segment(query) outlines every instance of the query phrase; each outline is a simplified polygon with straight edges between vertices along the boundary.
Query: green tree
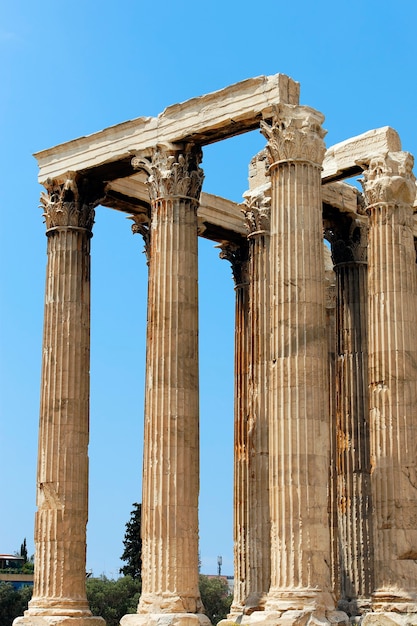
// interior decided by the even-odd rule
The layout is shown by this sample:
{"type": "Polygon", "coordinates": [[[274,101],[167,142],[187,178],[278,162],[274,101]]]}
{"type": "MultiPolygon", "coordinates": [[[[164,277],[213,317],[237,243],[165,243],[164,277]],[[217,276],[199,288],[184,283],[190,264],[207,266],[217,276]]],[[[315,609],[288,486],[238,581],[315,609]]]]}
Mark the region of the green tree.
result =
{"type": "Polygon", "coordinates": [[[141,503],[134,503],[129,522],[126,523],[126,529],[123,543],[124,547],[124,551],[121,557],[121,560],[126,562],[126,565],[119,569],[124,576],[130,576],[136,580],[141,580],[142,556],[141,522],[141,503]]]}
{"type": "Polygon", "coordinates": [[[12,587],[11,583],[0,581],[0,626],[11,626],[14,619],[19,616],[22,616],[24,612],[28,607],[28,603],[32,595],[32,586],[25,586],[17,590],[12,587]]]}
{"type": "Polygon", "coordinates": [[[214,625],[226,617],[229,612],[232,600],[232,596],[229,590],[228,584],[226,579],[221,577],[210,577],[200,574],[199,579],[199,587],[201,597],[205,610],[207,616],[214,625]]]}
{"type": "Polygon", "coordinates": [[[138,603],[141,589],[141,584],[139,580],[134,580],[129,576],[123,577],[116,580],[111,580],[102,575],[100,578],[90,578],[86,580],[87,598],[93,615],[102,617],[105,619],[107,626],[118,626],[122,616],[129,613],[136,613],[138,603]]]}
{"type": "Polygon", "coordinates": [[[24,560],[24,562],[25,564],[28,560],[28,554],[27,549],[26,538],[24,538],[24,540],[20,548],[20,555],[24,560]]]}
{"type": "Polygon", "coordinates": [[[24,563],[21,570],[22,574],[33,574],[34,572],[34,561],[32,556],[31,559],[24,563]]]}
{"type": "MultiPolygon", "coordinates": [[[[113,604],[109,603],[110,591],[104,589],[104,583],[114,582],[103,578],[94,580],[105,581],[101,586],[96,584],[96,602],[95,606],[90,599],[90,604],[93,614],[103,616],[107,621],[109,626],[117,623],[112,621],[120,612],[120,616],[129,612],[136,612],[136,608],[140,594],[141,586],[142,547],[141,532],[141,504],[134,503],[130,519],[126,526],[125,537],[123,543],[125,548],[121,558],[127,564],[119,570],[129,579],[139,583],[138,590],[128,609],[121,612],[113,610],[112,606],[116,606],[116,597],[113,604]]],[[[199,574],[199,582],[200,594],[207,615],[214,626],[229,613],[232,600],[227,581],[224,577],[210,577],[199,574]]],[[[93,579],[89,579],[86,583],[88,587],[93,579]]],[[[199,570],[200,568],[200,556],[199,558],[199,570]]]]}

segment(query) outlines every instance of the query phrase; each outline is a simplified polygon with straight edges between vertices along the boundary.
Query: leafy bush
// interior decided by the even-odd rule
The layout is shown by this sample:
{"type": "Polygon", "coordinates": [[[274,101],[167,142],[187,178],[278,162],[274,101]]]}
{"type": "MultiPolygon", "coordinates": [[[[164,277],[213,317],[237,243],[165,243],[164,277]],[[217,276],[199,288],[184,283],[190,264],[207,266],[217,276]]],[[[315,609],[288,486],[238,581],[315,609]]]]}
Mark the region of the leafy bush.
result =
{"type": "MultiPolygon", "coordinates": [[[[93,615],[104,617],[107,626],[119,626],[119,621],[123,615],[136,612],[141,590],[141,581],[128,576],[122,577],[117,580],[108,579],[105,575],[98,578],[90,578],[86,580],[87,598],[93,615]]],[[[223,578],[200,575],[199,580],[200,594],[208,617],[214,626],[228,615],[232,599],[226,580],[223,578]]],[[[0,626],[11,626],[14,619],[24,614],[32,595],[33,587],[27,586],[15,590],[11,584],[6,582],[0,582],[0,626]]]]}
{"type": "Polygon", "coordinates": [[[215,625],[221,620],[227,617],[229,612],[232,600],[227,581],[223,578],[219,577],[211,577],[203,575],[199,575],[199,583],[200,593],[207,617],[210,619],[211,623],[215,625]]]}
{"type": "Polygon", "coordinates": [[[31,598],[33,589],[31,586],[25,586],[17,590],[13,588],[11,583],[0,581],[0,626],[11,626],[14,619],[19,616],[22,616],[24,612],[28,607],[28,603],[31,598]]]}
{"type": "Polygon", "coordinates": [[[93,615],[102,617],[106,620],[107,626],[118,626],[122,616],[129,613],[136,613],[138,603],[141,589],[141,583],[129,576],[122,577],[117,580],[111,580],[104,576],[98,578],[90,578],[86,580],[87,598],[93,615]]]}

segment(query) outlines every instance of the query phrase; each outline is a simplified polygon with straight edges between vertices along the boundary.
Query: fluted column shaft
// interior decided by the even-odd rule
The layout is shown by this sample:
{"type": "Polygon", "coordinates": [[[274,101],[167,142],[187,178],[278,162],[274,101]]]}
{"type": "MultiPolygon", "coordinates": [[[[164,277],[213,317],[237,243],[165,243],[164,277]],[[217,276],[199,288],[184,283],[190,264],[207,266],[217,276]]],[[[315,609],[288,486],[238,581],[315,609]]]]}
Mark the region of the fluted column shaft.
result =
{"type": "Polygon", "coordinates": [[[240,245],[232,243],[225,243],[220,245],[220,258],[227,260],[231,263],[236,295],[235,300],[234,384],[234,475],[233,498],[234,582],[233,600],[230,611],[230,616],[235,616],[243,612],[247,594],[248,574],[248,521],[249,511],[248,488],[248,394],[249,340],[249,294],[248,271],[248,251],[246,242],[240,245]]]}
{"type": "Polygon", "coordinates": [[[268,383],[270,344],[269,267],[269,226],[270,198],[262,194],[248,195],[248,205],[245,214],[248,231],[249,253],[249,330],[248,421],[247,437],[248,459],[248,532],[247,543],[248,563],[245,608],[246,613],[262,608],[270,585],[270,558],[269,471],[268,383]]]}
{"type": "Polygon", "coordinates": [[[330,252],[326,244],[324,244],[325,267],[326,319],[328,353],[329,373],[329,406],[330,428],[330,454],[329,477],[329,521],[330,535],[331,557],[330,567],[331,573],[331,587],[335,596],[339,586],[338,539],[337,516],[337,502],[336,449],[336,429],[335,425],[336,421],[335,417],[336,413],[336,276],[333,267],[330,252]]]}
{"type": "Polygon", "coordinates": [[[366,226],[355,227],[345,242],[340,238],[333,246],[333,254],[337,279],[337,350],[336,411],[337,449],[336,453],[340,580],[341,599],[348,604],[349,612],[355,614],[359,608],[369,606],[373,582],[371,516],[370,469],[368,401],[367,318],[367,301],[366,226]]]}
{"type": "Polygon", "coordinates": [[[63,183],[48,183],[47,192],[41,198],[45,211],[48,241],[41,391],[37,483],[37,511],[35,519],[35,567],[34,590],[27,614],[33,616],[91,617],[85,590],[86,552],[86,529],[88,510],[89,375],[90,337],[90,240],[94,214],[93,205],[83,199],[74,176],[63,183]]]}
{"type": "Polygon", "coordinates": [[[236,285],[235,316],[235,396],[234,411],[235,415],[234,424],[234,526],[233,530],[234,544],[234,592],[230,614],[242,612],[247,592],[248,551],[248,516],[249,512],[248,483],[248,377],[248,284],[243,281],[236,285]]]}
{"type": "Polygon", "coordinates": [[[155,149],[151,163],[135,159],[134,166],[147,168],[149,175],[148,183],[152,205],[150,230],[145,415],[142,520],[142,593],[137,613],[198,613],[202,608],[198,585],[198,503],[199,481],[199,413],[198,358],[198,268],[197,245],[197,210],[203,175],[199,167],[200,151],[191,147],[182,152],[155,149]]]}
{"type": "Polygon", "coordinates": [[[415,253],[413,239],[413,204],[416,190],[415,181],[412,171],[413,159],[408,153],[396,152],[371,160],[368,170],[364,172],[363,184],[369,212],[369,274],[368,287],[369,309],[369,390],[371,465],[371,482],[374,513],[374,540],[375,592],[373,596],[373,609],[380,610],[417,611],[417,337],[417,291],[415,253]]]}
{"type": "Polygon", "coordinates": [[[271,126],[263,124],[262,128],[268,140],[268,151],[272,189],[271,210],[270,270],[271,284],[271,365],[269,385],[270,466],[271,554],[271,586],[266,606],[268,610],[334,608],[330,593],[330,546],[327,498],[330,437],[329,430],[327,339],[325,323],[324,276],[321,188],[321,164],[324,154],[322,115],[307,107],[280,105],[271,126]]]}

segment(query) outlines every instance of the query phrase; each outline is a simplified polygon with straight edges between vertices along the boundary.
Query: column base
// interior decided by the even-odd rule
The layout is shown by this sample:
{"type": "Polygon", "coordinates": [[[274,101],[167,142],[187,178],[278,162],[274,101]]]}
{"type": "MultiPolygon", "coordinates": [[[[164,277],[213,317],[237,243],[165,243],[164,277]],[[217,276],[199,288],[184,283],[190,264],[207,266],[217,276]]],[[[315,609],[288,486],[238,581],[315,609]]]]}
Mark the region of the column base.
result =
{"type": "Polygon", "coordinates": [[[398,626],[417,626],[417,598],[415,593],[410,593],[399,591],[396,589],[383,589],[373,593],[371,600],[371,610],[364,615],[361,623],[365,625],[398,626]]]}
{"type": "Polygon", "coordinates": [[[372,610],[377,613],[395,613],[404,614],[417,613],[417,594],[413,593],[390,591],[383,590],[372,593],[372,610]]]}
{"type": "Polygon", "coordinates": [[[347,626],[349,623],[349,619],[345,612],[335,610],[327,611],[301,610],[290,609],[282,611],[256,611],[248,615],[242,615],[234,620],[229,619],[220,621],[218,626],[234,626],[238,624],[250,626],[323,626],[340,625],[347,626]]]}
{"type": "Polygon", "coordinates": [[[94,616],[79,616],[75,617],[60,615],[31,615],[26,612],[24,616],[18,617],[13,621],[13,626],[106,626],[106,622],[102,617],[94,616]]]}
{"type": "Polygon", "coordinates": [[[207,616],[201,613],[196,614],[190,613],[150,613],[148,614],[128,614],[122,617],[120,621],[120,626],[211,626],[211,622],[207,616]]]}
{"type": "Polygon", "coordinates": [[[260,592],[253,592],[246,598],[245,603],[243,607],[243,611],[242,611],[245,615],[249,615],[256,611],[260,612],[264,611],[265,605],[267,601],[267,594],[260,592]]]}
{"type": "Polygon", "coordinates": [[[360,620],[361,626],[417,626],[417,611],[410,612],[383,611],[385,612],[370,612],[364,615],[360,620]]]}
{"type": "Polygon", "coordinates": [[[229,621],[234,622],[237,618],[243,614],[244,610],[244,606],[240,604],[232,604],[226,621],[229,621]]]}
{"type": "Polygon", "coordinates": [[[304,588],[296,589],[271,589],[266,598],[265,609],[266,612],[273,612],[300,611],[306,613],[318,613],[331,612],[335,610],[335,605],[334,600],[331,594],[316,588],[304,588]]]}

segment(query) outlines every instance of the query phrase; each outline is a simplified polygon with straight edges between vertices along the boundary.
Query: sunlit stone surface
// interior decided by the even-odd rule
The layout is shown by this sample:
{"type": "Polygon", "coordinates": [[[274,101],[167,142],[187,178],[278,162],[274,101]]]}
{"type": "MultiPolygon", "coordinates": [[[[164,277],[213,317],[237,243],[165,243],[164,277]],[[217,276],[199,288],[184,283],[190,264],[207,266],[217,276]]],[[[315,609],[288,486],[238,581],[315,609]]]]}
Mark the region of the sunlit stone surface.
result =
{"type": "Polygon", "coordinates": [[[143,235],[149,271],[143,488],[143,590],[136,614],[122,617],[122,626],[208,626],[198,589],[198,509],[199,475],[197,236],[217,242],[222,257],[231,261],[236,295],[235,356],[234,534],[235,590],[228,623],[298,626],[361,622],[378,626],[417,626],[417,295],[415,236],[416,185],[411,154],[403,152],[397,132],[384,126],[325,149],[322,113],[299,103],[299,85],[285,75],[255,78],[168,108],[156,118],[139,118],[37,153],[48,253],[46,282],[38,462],[34,593],[27,612],[15,621],[15,626],[102,626],[103,620],[90,613],[85,592],[86,527],[88,511],[89,367],[90,305],[90,240],[97,205],[105,205],[131,216],[133,232],[143,235]],[[266,147],[250,164],[248,190],[241,205],[201,192],[204,174],[200,167],[204,145],[257,128],[265,135],[266,147]],[[342,181],[363,172],[363,192],[342,181]]]}

